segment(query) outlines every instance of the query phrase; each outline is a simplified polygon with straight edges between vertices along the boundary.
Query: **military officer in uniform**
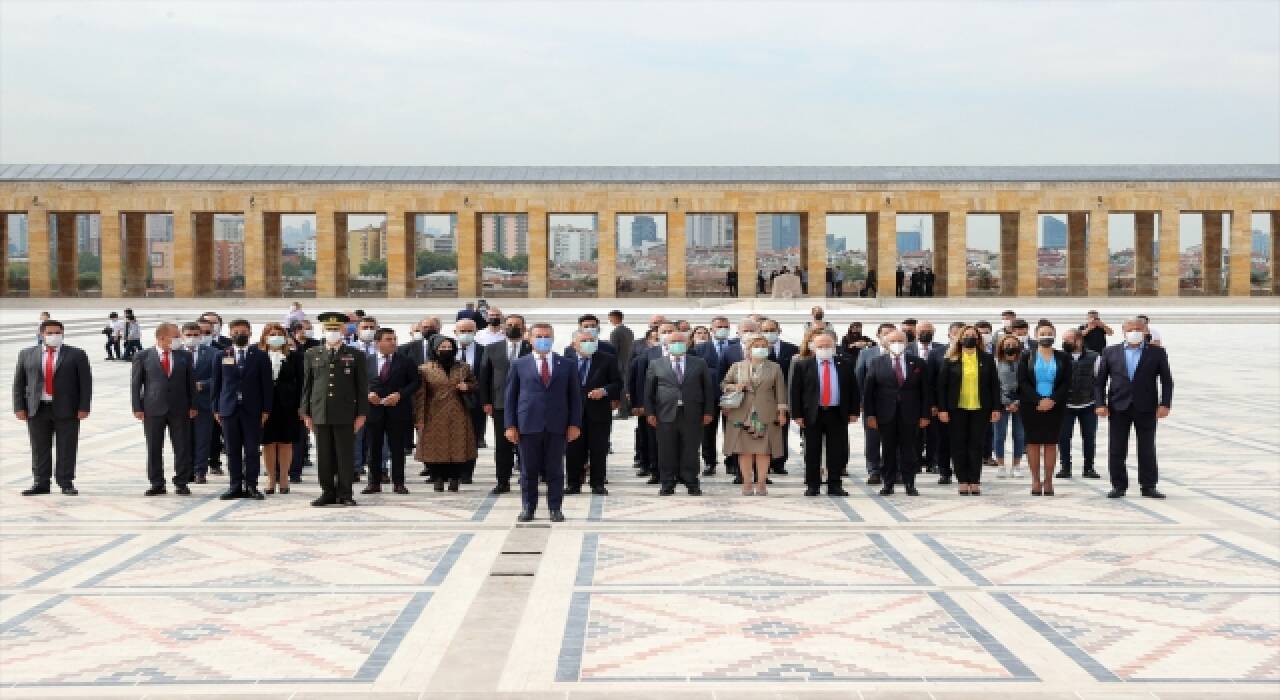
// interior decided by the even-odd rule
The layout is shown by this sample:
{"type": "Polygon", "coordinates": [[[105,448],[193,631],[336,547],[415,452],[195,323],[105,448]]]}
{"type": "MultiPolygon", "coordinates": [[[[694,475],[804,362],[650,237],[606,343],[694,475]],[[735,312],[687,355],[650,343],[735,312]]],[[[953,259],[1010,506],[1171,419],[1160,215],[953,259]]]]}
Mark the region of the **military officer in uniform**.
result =
{"type": "Polygon", "coordinates": [[[306,351],[304,377],[299,411],[308,429],[314,433],[317,450],[317,470],[323,494],[311,504],[318,507],[336,504],[347,506],[358,505],[351,495],[354,474],[353,451],[355,433],[363,427],[368,409],[367,359],[361,351],[344,344],[342,335],[347,315],[337,312],[326,312],[318,317],[324,328],[324,343],[306,351]]]}

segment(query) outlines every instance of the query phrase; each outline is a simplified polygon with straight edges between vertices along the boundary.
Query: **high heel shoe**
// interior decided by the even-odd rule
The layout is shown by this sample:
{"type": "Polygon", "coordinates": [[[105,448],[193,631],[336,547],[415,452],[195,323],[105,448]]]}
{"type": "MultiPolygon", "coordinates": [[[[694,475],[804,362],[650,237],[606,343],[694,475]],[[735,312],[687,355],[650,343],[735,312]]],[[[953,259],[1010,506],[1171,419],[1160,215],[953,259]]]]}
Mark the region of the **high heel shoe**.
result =
{"type": "Polygon", "coordinates": [[[1042,489],[1039,487],[1033,487],[1030,491],[1031,496],[1042,496],[1042,489]]]}
{"type": "Polygon", "coordinates": [[[767,488],[765,484],[761,483],[755,485],[755,495],[760,496],[767,496],[768,494],[767,488]]]}
{"type": "Polygon", "coordinates": [[[958,488],[958,495],[965,496],[969,495],[969,485],[961,483],[958,488]]]}
{"type": "Polygon", "coordinates": [[[289,494],[290,492],[290,488],[286,486],[281,486],[279,490],[280,494],[285,495],[289,494]]]}
{"type": "Polygon", "coordinates": [[[269,485],[266,489],[262,492],[269,495],[274,495],[276,491],[276,487],[274,485],[269,485]]]}
{"type": "Polygon", "coordinates": [[[749,483],[743,483],[741,494],[745,496],[750,496],[754,494],[753,485],[749,483]]]}

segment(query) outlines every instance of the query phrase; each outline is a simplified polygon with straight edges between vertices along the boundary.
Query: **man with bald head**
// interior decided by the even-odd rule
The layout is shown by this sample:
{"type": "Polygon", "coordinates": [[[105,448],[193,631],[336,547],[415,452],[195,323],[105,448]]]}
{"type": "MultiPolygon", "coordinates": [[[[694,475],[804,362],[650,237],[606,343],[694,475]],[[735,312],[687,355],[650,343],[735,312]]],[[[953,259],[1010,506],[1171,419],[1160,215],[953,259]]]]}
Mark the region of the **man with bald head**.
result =
{"type": "Polygon", "coordinates": [[[866,370],[863,408],[866,426],[879,431],[884,484],[880,491],[881,496],[893,495],[896,478],[900,477],[908,496],[916,496],[915,479],[919,453],[914,449],[899,449],[904,446],[914,448],[920,430],[928,426],[933,393],[927,379],[926,362],[917,356],[907,354],[907,338],[905,332],[896,329],[886,333],[887,352],[873,359],[866,370]]]}
{"type": "Polygon", "coordinates": [[[715,386],[711,370],[701,358],[687,355],[687,334],[679,331],[669,334],[665,355],[648,363],[643,391],[645,420],[656,433],[661,486],[660,495],[673,495],[677,479],[685,484],[691,496],[703,495],[699,485],[698,456],[703,427],[711,423],[717,411],[715,386]]]}

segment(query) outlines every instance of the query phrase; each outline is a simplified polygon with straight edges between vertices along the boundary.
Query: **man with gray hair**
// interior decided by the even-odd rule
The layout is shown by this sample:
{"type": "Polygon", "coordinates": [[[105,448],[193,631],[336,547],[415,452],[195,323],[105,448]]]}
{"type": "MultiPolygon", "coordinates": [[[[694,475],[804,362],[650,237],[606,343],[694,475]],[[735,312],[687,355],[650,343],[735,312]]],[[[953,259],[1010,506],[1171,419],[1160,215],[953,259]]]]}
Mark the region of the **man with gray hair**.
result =
{"type": "Polygon", "coordinates": [[[647,365],[644,387],[645,420],[656,433],[661,486],[660,495],[673,495],[677,476],[686,486],[690,496],[701,495],[698,468],[698,450],[701,443],[702,427],[711,423],[717,411],[716,393],[711,370],[701,358],[686,356],[687,333],[675,332],[668,339],[667,356],[655,359],[647,365]]]}

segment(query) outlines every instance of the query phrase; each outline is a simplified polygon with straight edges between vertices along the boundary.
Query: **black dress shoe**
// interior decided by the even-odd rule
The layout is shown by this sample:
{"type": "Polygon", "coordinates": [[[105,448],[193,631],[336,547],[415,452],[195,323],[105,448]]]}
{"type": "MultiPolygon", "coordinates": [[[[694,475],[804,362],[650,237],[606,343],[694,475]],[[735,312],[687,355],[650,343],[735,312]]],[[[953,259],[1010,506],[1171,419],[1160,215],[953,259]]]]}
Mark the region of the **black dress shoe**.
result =
{"type": "Polygon", "coordinates": [[[877,475],[872,475],[867,478],[866,483],[868,485],[880,485],[882,482],[880,475],[876,474],[877,475]]]}
{"type": "Polygon", "coordinates": [[[498,495],[511,492],[511,489],[509,483],[499,483],[489,492],[493,495],[498,495]]]}
{"type": "Polygon", "coordinates": [[[842,488],[835,488],[833,489],[829,487],[828,490],[828,495],[838,497],[846,497],[850,495],[847,491],[842,488]]]}
{"type": "Polygon", "coordinates": [[[355,473],[352,478],[353,483],[358,483],[362,481],[363,473],[355,473]]]}
{"type": "Polygon", "coordinates": [[[245,496],[245,491],[238,489],[230,489],[219,496],[219,500],[232,500],[246,497],[245,496]]]}
{"type": "Polygon", "coordinates": [[[301,483],[303,479],[299,476],[292,476],[290,477],[289,478],[289,482],[292,483],[301,483]]]}
{"type": "Polygon", "coordinates": [[[447,489],[451,492],[459,492],[459,485],[460,481],[457,479],[450,479],[447,489]]]}
{"type": "Polygon", "coordinates": [[[953,483],[952,478],[948,476],[945,476],[940,478],[937,482],[940,485],[949,485],[953,483]]]}
{"type": "Polygon", "coordinates": [[[808,497],[815,497],[820,495],[820,491],[818,487],[814,486],[810,486],[805,491],[804,495],[808,497]]]}
{"type": "Polygon", "coordinates": [[[393,492],[397,494],[406,495],[410,493],[408,489],[402,484],[396,484],[393,488],[393,492]]]}
{"type": "Polygon", "coordinates": [[[674,495],[675,490],[673,485],[665,485],[660,488],[659,495],[662,496],[667,496],[674,495]]]}
{"type": "Polygon", "coordinates": [[[1159,499],[1163,499],[1167,497],[1161,492],[1154,487],[1150,488],[1145,488],[1141,489],[1141,495],[1144,497],[1159,499]]]}
{"type": "Polygon", "coordinates": [[[433,490],[437,492],[443,492],[445,484],[443,480],[434,480],[427,483],[433,483],[433,490]]]}
{"type": "Polygon", "coordinates": [[[779,467],[775,468],[771,468],[768,473],[779,475],[787,475],[789,474],[788,470],[784,467],[779,467]]]}
{"type": "Polygon", "coordinates": [[[693,496],[699,496],[704,495],[699,485],[689,486],[687,490],[688,495],[693,496]]]}
{"type": "Polygon", "coordinates": [[[66,486],[61,488],[61,492],[63,495],[72,496],[78,495],[78,490],[71,486],[66,486]]]}
{"type": "Polygon", "coordinates": [[[602,486],[598,487],[592,487],[590,492],[594,495],[608,495],[608,492],[606,488],[602,486]]]}
{"type": "Polygon", "coordinates": [[[894,494],[894,485],[888,485],[882,487],[879,491],[879,495],[884,496],[889,496],[894,494]]]}
{"type": "Polygon", "coordinates": [[[389,474],[384,473],[381,477],[381,484],[387,484],[391,483],[391,478],[389,474]]]}
{"type": "Polygon", "coordinates": [[[735,475],[732,483],[737,485],[744,484],[743,478],[740,474],[735,475]]]}
{"type": "Polygon", "coordinates": [[[918,496],[919,494],[918,490],[913,486],[907,486],[905,489],[906,495],[911,496],[918,496]]]}
{"type": "Polygon", "coordinates": [[[1092,479],[1097,479],[1101,478],[1098,472],[1092,468],[1086,467],[1082,473],[1082,477],[1092,479]]]}
{"type": "Polygon", "coordinates": [[[774,482],[770,479],[766,477],[765,482],[768,485],[772,485],[774,482]]]}
{"type": "Polygon", "coordinates": [[[148,489],[144,492],[144,496],[152,496],[163,495],[167,493],[166,487],[153,487],[148,489]]]}
{"type": "Polygon", "coordinates": [[[517,515],[517,521],[523,523],[532,521],[533,517],[533,513],[531,511],[523,510],[517,515]]]}
{"type": "Polygon", "coordinates": [[[425,469],[422,469],[419,475],[420,476],[426,477],[430,475],[430,470],[427,468],[423,468],[425,469]]]}
{"type": "Polygon", "coordinates": [[[224,475],[223,469],[218,465],[211,465],[209,469],[209,473],[216,476],[220,476],[224,475]]]}
{"type": "Polygon", "coordinates": [[[638,477],[646,477],[651,476],[652,472],[646,468],[637,469],[635,476],[638,477]]]}
{"type": "Polygon", "coordinates": [[[1066,479],[1072,479],[1072,474],[1070,470],[1064,468],[1060,470],[1055,474],[1055,478],[1066,479]]]}
{"type": "Polygon", "coordinates": [[[335,505],[336,501],[327,499],[323,497],[315,499],[311,502],[311,506],[316,507],[323,507],[331,505],[335,505]]]}
{"type": "Polygon", "coordinates": [[[45,495],[50,493],[50,488],[48,485],[42,486],[33,485],[32,487],[21,492],[22,496],[45,495]]]}
{"type": "Polygon", "coordinates": [[[1107,495],[1108,498],[1123,498],[1125,495],[1125,491],[1123,490],[1113,488],[1107,495]]]}
{"type": "Polygon", "coordinates": [[[714,465],[709,465],[702,471],[701,475],[705,477],[715,475],[716,469],[714,465]]]}
{"type": "Polygon", "coordinates": [[[256,487],[250,487],[245,490],[245,497],[255,500],[265,500],[265,495],[256,487]]]}
{"type": "Polygon", "coordinates": [[[184,485],[180,485],[175,487],[175,494],[185,496],[191,495],[191,491],[190,491],[188,486],[184,485]]]}
{"type": "Polygon", "coordinates": [[[660,477],[655,474],[650,477],[646,482],[646,484],[653,485],[660,484],[661,482],[660,477]]]}
{"type": "Polygon", "coordinates": [[[362,489],[360,493],[367,495],[367,494],[380,493],[382,489],[380,485],[371,483],[371,484],[362,489]]]}
{"type": "Polygon", "coordinates": [[[200,484],[206,484],[207,480],[206,476],[200,475],[195,478],[195,483],[200,484]]]}
{"type": "Polygon", "coordinates": [[[464,478],[460,479],[460,483],[464,485],[470,485],[473,483],[473,479],[469,477],[464,478]]]}
{"type": "Polygon", "coordinates": [[[551,522],[564,522],[565,518],[563,514],[560,510],[551,510],[549,514],[551,522]]]}
{"type": "Polygon", "coordinates": [[[581,494],[581,485],[573,485],[565,487],[564,491],[564,495],[576,495],[581,494]]]}
{"type": "Polygon", "coordinates": [[[345,498],[343,499],[339,499],[339,504],[343,506],[349,507],[353,507],[359,505],[354,499],[350,498],[345,498]]]}

